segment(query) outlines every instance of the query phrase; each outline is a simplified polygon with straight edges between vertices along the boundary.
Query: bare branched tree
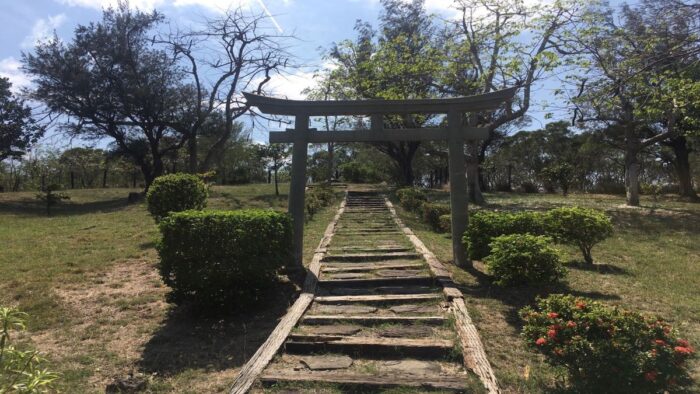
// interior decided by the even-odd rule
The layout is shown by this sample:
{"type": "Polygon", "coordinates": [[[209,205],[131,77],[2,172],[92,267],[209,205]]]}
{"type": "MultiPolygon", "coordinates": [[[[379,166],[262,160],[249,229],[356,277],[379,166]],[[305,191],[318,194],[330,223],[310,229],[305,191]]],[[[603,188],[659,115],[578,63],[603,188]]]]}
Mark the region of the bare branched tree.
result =
{"type": "Polygon", "coordinates": [[[239,8],[230,10],[219,16],[206,19],[200,28],[187,31],[177,31],[167,36],[154,39],[159,42],[170,46],[176,56],[180,57],[192,80],[198,104],[193,107],[193,112],[179,124],[181,132],[187,136],[189,163],[189,171],[194,172],[208,170],[217,154],[224,147],[234,131],[234,121],[246,114],[255,115],[242,97],[242,92],[265,93],[266,86],[274,75],[283,73],[285,69],[291,67],[291,56],[285,43],[291,36],[278,34],[266,14],[250,14],[239,8]],[[197,138],[205,121],[215,111],[223,111],[225,126],[214,142],[205,152],[202,161],[198,161],[198,144],[197,138]]]}

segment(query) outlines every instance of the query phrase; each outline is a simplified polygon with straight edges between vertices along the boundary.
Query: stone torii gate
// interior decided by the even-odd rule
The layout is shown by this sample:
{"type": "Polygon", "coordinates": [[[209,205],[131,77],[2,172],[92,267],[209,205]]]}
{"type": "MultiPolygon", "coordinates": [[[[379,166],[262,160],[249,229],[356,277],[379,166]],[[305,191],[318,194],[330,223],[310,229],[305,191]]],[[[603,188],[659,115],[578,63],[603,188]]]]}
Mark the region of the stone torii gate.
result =
{"type": "Polygon", "coordinates": [[[347,142],[414,141],[448,140],[452,240],[454,263],[460,265],[466,263],[467,259],[461,240],[468,222],[468,207],[464,144],[466,140],[487,139],[488,133],[487,128],[469,127],[463,125],[463,117],[465,113],[495,109],[515,95],[516,87],[485,94],[456,98],[400,100],[357,100],[317,101],[289,100],[244,93],[248,105],[256,107],[265,114],[295,116],[294,128],[278,132],[270,132],[269,143],[293,143],[291,179],[288,208],[293,222],[294,261],[301,268],[303,260],[304,199],[305,193],[308,143],[347,142]],[[383,115],[420,114],[447,114],[447,127],[416,128],[410,129],[384,129],[383,115]],[[309,118],[313,116],[370,116],[371,128],[340,131],[319,131],[309,128],[309,118]]]}

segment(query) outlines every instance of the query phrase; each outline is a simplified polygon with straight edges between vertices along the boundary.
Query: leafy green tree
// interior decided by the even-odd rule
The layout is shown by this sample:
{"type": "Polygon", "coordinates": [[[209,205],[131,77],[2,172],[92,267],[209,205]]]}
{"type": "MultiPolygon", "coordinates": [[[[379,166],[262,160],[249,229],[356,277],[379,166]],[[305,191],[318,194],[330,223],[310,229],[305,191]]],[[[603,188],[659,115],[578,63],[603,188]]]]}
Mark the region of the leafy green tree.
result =
{"type": "Polygon", "coordinates": [[[270,144],[268,145],[260,145],[258,148],[260,157],[266,160],[268,168],[272,171],[275,185],[275,194],[279,197],[278,175],[279,169],[288,164],[288,160],[291,155],[291,146],[288,144],[270,144]]]}
{"type": "Polygon", "coordinates": [[[11,84],[7,78],[0,77],[0,161],[10,158],[21,158],[25,153],[44,133],[44,128],[35,121],[32,116],[30,107],[26,106],[22,100],[14,96],[10,90],[11,84]]]}
{"type": "MultiPolygon", "coordinates": [[[[347,98],[356,99],[406,99],[436,97],[438,75],[444,59],[432,17],[426,14],[423,0],[415,0],[408,2],[397,0],[382,0],[383,11],[380,17],[380,22],[378,32],[368,23],[359,21],[356,25],[357,37],[354,41],[346,40],[334,45],[327,56],[337,66],[332,72],[331,77],[348,88],[343,91],[347,98]]],[[[407,185],[414,184],[413,161],[421,143],[419,141],[374,143],[374,147],[391,158],[400,174],[400,182],[407,185]]],[[[429,123],[433,117],[405,115],[384,117],[384,128],[415,128],[429,123]]]]}
{"type": "Polygon", "coordinates": [[[111,139],[124,155],[129,156],[141,169],[147,188],[155,178],[164,172],[164,156],[182,146],[187,138],[178,129],[179,122],[191,115],[192,108],[200,105],[191,86],[184,83],[185,74],[169,53],[154,47],[152,43],[152,31],[164,19],[158,12],[147,13],[129,10],[127,3],[120,3],[118,8],[105,10],[101,21],[77,26],[72,42],[65,42],[57,38],[37,44],[34,53],[23,54],[22,61],[26,72],[33,78],[34,88],[31,93],[32,98],[45,104],[51,112],[66,115],[63,127],[69,134],[86,139],[111,139]]]}
{"type": "Polygon", "coordinates": [[[547,230],[557,241],[573,245],[579,247],[586,263],[593,264],[593,259],[591,253],[592,247],[612,235],[613,227],[611,219],[602,212],[592,209],[577,207],[563,207],[550,210],[544,216],[544,220],[547,230]]]}
{"type": "Polygon", "coordinates": [[[39,193],[36,196],[37,199],[44,202],[46,207],[47,216],[51,216],[51,208],[59,203],[60,201],[69,199],[71,198],[67,195],[59,191],[63,188],[58,184],[49,184],[39,193]]]}
{"type": "Polygon", "coordinates": [[[531,103],[531,94],[533,85],[553,71],[561,62],[556,50],[558,43],[556,39],[558,32],[578,20],[583,2],[573,0],[529,5],[519,0],[456,0],[456,5],[462,16],[454,25],[448,35],[447,58],[452,60],[446,67],[443,90],[452,95],[468,95],[488,93],[508,87],[519,87],[516,98],[494,111],[478,113],[471,117],[469,123],[484,125],[489,129],[489,138],[483,142],[469,144],[467,173],[470,201],[483,205],[485,201],[481,191],[479,165],[483,163],[490,145],[501,137],[508,128],[516,127],[523,124],[531,103]]]}
{"type": "Polygon", "coordinates": [[[620,140],[624,153],[626,197],[628,205],[639,206],[639,180],[641,169],[640,156],[643,150],[677,135],[680,131],[678,126],[681,119],[687,120],[700,91],[697,78],[688,77],[687,65],[696,63],[699,50],[698,36],[693,27],[697,25],[697,13],[688,13],[673,5],[671,1],[646,1],[634,7],[626,6],[618,13],[608,5],[592,5],[582,20],[571,29],[563,33],[559,52],[570,55],[585,72],[570,76],[575,83],[572,101],[576,106],[575,121],[606,125],[611,139],[620,140]]]}

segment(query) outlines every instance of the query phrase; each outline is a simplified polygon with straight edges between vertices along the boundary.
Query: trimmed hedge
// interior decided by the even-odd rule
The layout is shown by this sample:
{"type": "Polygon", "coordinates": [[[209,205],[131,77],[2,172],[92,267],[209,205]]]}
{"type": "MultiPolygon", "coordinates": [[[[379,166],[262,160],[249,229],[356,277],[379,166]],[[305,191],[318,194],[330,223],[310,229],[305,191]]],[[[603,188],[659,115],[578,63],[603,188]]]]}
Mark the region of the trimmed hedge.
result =
{"type": "Polygon", "coordinates": [[[586,263],[593,264],[593,259],[591,255],[591,250],[593,246],[609,237],[613,231],[613,227],[611,219],[604,213],[597,210],[578,207],[563,207],[548,211],[544,216],[544,221],[548,234],[558,242],[571,245],[578,246],[582,253],[586,263]]]}
{"type": "Polygon", "coordinates": [[[422,206],[422,216],[424,221],[431,226],[434,231],[442,231],[440,221],[440,217],[444,215],[448,215],[451,213],[450,206],[445,204],[433,203],[425,202],[422,206]]]}
{"type": "Polygon", "coordinates": [[[188,210],[202,210],[206,205],[206,200],[208,196],[208,190],[206,184],[197,176],[192,174],[178,173],[160,176],[156,178],[151,185],[146,196],[147,204],[149,211],[156,221],[160,221],[170,213],[188,210]]]}
{"type": "Polygon", "coordinates": [[[491,250],[489,245],[495,237],[511,234],[522,234],[545,235],[546,233],[542,213],[526,211],[514,213],[483,211],[477,211],[470,215],[468,226],[463,238],[463,242],[471,259],[482,259],[489,255],[491,250]]]}
{"type": "Polygon", "coordinates": [[[538,298],[535,306],[523,308],[520,313],[524,323],[522,336],[527,345],[545,356],[548,363],[567,371],[575,392],[586,393],[612,392],[623,393],[643,393],[684,392],[680,387],[689,382],[685,363],[695,353],[688,341],[679,338],[677,332],[667,323],[660,319],[648,317],[616,308],[611,308],[593,300],[566,295],[551,295],[546,298],[538,298]]]}
{"type": "Polygon", "coordinates": [[[551,246],[551,238],[544,236],[537,236],[529,234],[510,234],[494,238],[490,245],[491,253],[485,260],[488,271],[495,278],[494,283],[500,286],[533,285],[554,283],[565,276],[566,272],[560,260],[558,251],[551,246]]]}
{"type": "Polygon", "coordinates": [[[172,296],[175,301],[190,300],[201,306],[217,308],[223,306],[243,309],[254,306],[260,295],[275,282],[277,271],[291,259],[292,240],[291,219],[285,214],[269,210],[212,211],[191,211],[170,214],[158,224],[163,237],[156,247],[161,258],[159,268],[164,282],[172,288],[172,296]]]}
{"type": "Polygon", "coordinates": [[[423,190],[416,188],[410,187],[405,188],[401,188],[396,191],[396,195],[399,201],[401,206],[406,210],[416,212],[420,210],[423,204],[423,203],[427,202],[427,196],[423,190]]]}

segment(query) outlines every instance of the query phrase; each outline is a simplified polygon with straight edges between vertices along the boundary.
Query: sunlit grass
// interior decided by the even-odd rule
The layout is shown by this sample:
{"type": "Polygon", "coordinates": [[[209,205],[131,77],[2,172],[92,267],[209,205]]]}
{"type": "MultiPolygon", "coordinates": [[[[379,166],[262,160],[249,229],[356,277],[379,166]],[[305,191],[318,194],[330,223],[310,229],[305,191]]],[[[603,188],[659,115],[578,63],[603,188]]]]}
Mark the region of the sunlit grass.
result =
{"type": "MultiPolygon", "coordinates": [[[[467,304],[481,334],[487,353],[501,383],[510,392],[546,392],[554,386],[556,375],[539,357],[525,347],[519,336],[521,323],[517,313],[521,307],[532,302],[536,295],[551,292],[569,292],[598,299],[610,304],[663,317],[671,321],[691,343],[700,344],[700,243],[700,205],[663,198],[658,201],[643,196],[641,209],[625,207],[623,196],[573,194],[567,197],[558,195],[487,193],[488,209],[512,210],[533,209],[548,209],[560,206],[578,205],[605,210],[613,219],[616,231],[611,238],[594,247],[593,254],[598,269],[589,270],[580,268],[582,257],[577,249],[559,245],[570,268],[565,285],[548,289],[519,288],[515,289],[502,289],[492,285],[479,272],[449,265],[458,283],[467,297],[467,304]]],[[[399,209],[400,216],[442,261],[451,262],[451,236],[432,232],[415,214],[399,209]]],[[[689,365],[695,381],[693,390],[700,391],[700,362],[696,359],[689,365]]],[[[445,192],[431,192],[431,199],[449,201],[449,194],[445,192]]]]}

